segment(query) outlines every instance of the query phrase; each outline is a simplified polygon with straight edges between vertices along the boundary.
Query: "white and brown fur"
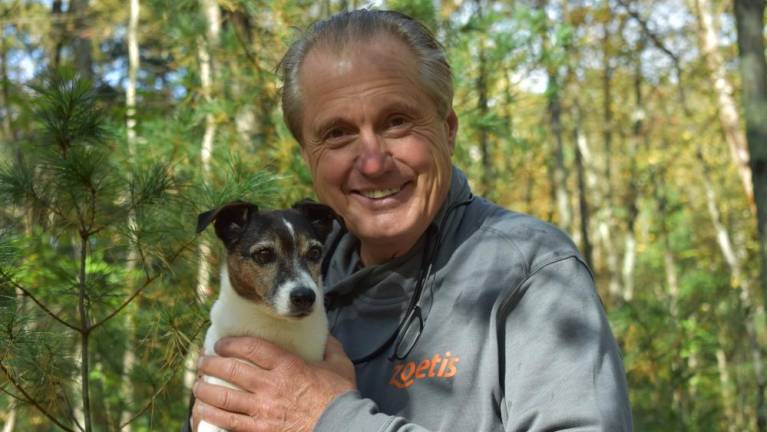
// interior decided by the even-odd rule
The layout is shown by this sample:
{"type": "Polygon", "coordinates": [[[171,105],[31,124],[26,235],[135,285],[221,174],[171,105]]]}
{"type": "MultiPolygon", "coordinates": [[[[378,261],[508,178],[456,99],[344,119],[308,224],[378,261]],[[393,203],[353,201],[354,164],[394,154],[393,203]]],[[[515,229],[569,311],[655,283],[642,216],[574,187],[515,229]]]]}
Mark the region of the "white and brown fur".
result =
{"type": "MultiPolygon", "coordinates": [[[[211,325],[206,334],[204,348],[205,355],[215,355],[214,345],[219,339],[229,336],[256,336],[267,340],[310,361],[317,361],[323,358],[327,334],[327,320],[324,307],[321,274],[322,244],[331,228],[334,215],[328,207],[310,202],[297,203],[292,209],[260,212],[254,204],[235,202],[201,214],[198,219],[198,233],[213,221],[216,233],[226,247],[227,255],[221,271],[221,289],[211,311],[211,325]]],[[[216,432],[224,430],[201,421],[197,432],[216,432]]],[[[213,377],[205,376],[205,381],[234,388],[231,384],[213,377]]]]}

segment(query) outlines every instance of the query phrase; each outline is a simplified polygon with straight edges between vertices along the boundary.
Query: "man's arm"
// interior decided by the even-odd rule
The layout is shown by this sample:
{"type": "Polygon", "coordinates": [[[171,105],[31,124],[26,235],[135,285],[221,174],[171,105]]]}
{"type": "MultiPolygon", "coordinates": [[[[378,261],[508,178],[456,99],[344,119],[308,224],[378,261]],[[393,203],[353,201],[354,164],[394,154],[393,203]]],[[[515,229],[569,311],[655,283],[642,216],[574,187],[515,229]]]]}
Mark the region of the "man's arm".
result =
{"type": "Polygon", "coordinates": [[[541,266],[510,297],[504,309],[505,322],[499,323],[501,342],[505,348],[504,395],[505,431],[547,431],[570,430],[621,432],[631,430],[631,415],[622,360],[595,289],[591,275],[585,265],[574,256],[541,266]]]}
{"type": "Polygon", "coordinates": [[[329,405],[320,418],[315,428],[315,432],[335,432],[344,431],[367,432],[430,432],[425,428],[409,422],[404,418],[385,414],[380,412],[376,404],[371,399],[363,398],[355,391],[350,391],[338,397],[329,405]]]}

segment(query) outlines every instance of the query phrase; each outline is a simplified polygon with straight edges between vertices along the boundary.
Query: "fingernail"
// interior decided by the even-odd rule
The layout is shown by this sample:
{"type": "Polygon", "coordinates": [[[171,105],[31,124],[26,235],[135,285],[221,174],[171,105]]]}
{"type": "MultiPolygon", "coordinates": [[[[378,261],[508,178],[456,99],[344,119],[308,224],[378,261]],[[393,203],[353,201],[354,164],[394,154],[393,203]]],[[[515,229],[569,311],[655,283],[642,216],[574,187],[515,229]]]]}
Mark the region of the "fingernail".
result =
{"type": "Polygon", "coordinates": [[[200,369],[202,365],[204,358],[204,356],[199,356],[197,362],[197,369],[200,369]]]}

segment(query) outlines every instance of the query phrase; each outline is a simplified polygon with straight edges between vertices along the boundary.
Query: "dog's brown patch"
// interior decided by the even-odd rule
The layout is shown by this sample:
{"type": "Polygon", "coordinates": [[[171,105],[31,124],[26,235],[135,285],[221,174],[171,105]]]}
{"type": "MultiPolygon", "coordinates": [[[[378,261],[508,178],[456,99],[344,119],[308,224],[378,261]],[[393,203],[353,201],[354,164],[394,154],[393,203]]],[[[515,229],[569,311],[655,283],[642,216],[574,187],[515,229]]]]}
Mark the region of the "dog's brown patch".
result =
{"type": "Polygon", "coordinates": [[[250,258],[235,254],[230,254],[227,258],[228,269],[230,281],[233,288],[240,296],[256,303],[265,303],[266,297],[271,288],[271,284],[274,279],[277,267],[273,265],[259,266],[250,258]]]}

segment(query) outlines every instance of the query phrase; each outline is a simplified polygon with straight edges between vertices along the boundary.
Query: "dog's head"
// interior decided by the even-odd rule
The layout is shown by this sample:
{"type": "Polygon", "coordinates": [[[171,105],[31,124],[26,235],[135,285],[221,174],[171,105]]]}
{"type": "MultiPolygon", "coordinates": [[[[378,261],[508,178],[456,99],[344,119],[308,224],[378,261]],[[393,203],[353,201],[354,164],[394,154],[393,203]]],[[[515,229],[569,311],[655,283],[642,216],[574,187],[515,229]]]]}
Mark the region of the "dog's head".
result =
{"type": "Polygon", "coordinates": [[[238,295],[250,301],[264,305],[278,316],[300,318],[311,313],[316,303],[322,302],[321,277],[321,261],[323,254],[323,243],[331,229],[335,215],[329,207],[308,201],[296,203],[292,209],[262,212],[253,204],[237,201],[200,214],[198,218],[197,233],[201,232],[213,221],[217,236],[221,239],[227,250],[227,262],[230,284],[238,295]]]}

